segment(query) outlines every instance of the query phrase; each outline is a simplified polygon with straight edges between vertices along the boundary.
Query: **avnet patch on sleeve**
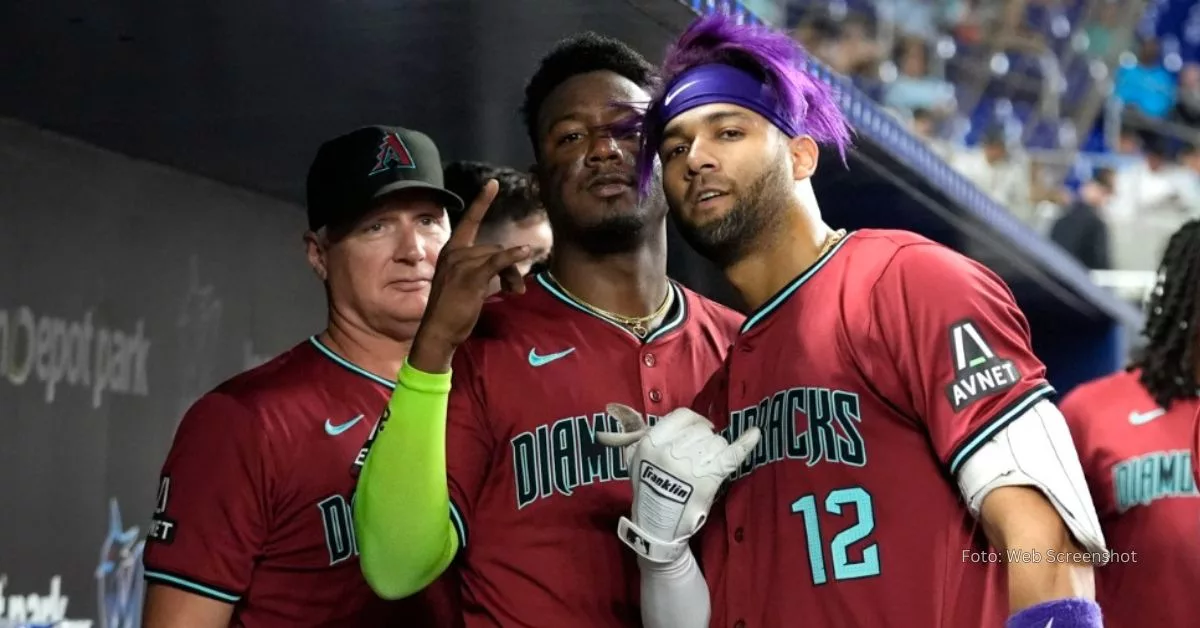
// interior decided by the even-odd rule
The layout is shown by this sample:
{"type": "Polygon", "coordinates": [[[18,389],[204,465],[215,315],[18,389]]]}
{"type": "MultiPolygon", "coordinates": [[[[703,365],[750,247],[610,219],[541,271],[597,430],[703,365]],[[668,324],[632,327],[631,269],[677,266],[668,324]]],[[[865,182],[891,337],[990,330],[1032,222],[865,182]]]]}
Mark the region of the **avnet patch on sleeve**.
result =
{"type": "Polygon", "coordinates": [[[165,475],[160,478],[160,484],[157,495],[155,509],[147,535],[147,540],[167,545],[171,544],[174,538],[176,525],[175,521],[167,517],[166,513],[170,494],[171,476],[165,475]]]}
{"type": "Polygon", "coordinates": [[[996,355],[973,320],[967,319],[953,324],[949,331],[951,356],[954,366],[954,378],[945,390],[947,398],[955,412],[959,412],[981,399],[1010,389],[1020,381],[1022,376],[1015,363],[1010,359],[996,355]]]}

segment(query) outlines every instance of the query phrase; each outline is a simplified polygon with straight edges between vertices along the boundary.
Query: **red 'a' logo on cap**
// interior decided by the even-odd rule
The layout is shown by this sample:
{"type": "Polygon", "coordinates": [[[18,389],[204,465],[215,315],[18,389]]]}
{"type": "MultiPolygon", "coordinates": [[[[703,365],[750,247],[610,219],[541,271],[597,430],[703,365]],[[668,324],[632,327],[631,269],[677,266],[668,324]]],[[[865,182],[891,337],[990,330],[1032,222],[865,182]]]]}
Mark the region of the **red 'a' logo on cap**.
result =
{"type": "Polygon", "coordinates": [[[373,175],[394,168],[416,168],[415,163],[410,152],[399,135],[393,132],[385,134],[381,140],[379,146],[376,164],[369,174],[373,175]]]}

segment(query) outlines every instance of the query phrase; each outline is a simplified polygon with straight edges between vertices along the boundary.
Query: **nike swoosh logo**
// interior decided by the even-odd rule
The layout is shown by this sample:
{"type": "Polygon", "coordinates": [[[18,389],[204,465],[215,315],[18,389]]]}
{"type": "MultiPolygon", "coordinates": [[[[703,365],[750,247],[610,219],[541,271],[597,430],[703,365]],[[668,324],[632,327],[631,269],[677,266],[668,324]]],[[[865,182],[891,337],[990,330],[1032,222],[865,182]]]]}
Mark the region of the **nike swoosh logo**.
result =
{"type": "Polygon", "coordinates": [[[679,86],[670,93],[664,100],[663,105],[668,107],[674,99],[687,88],[699,82],[698,80],[691,80],[679,86]]]}
{"type": "Polygon", "coordinates": [[[328,435],[333,436],[340,435],[352,427],[365,417],[361,414],[339,425],[333,424],[331,420],[327,419],[325,423],[325,430],[328,435]]]}
{"type": "Polygon", "coordinates": [[[1129,416],[1129,422],[1133,425],[1143,425],[1156,419],[1165,414],[1165,409],[1159,408],[1151,411],[1142,413],[1136,412],[1131,412],[1129,416]]]}
{"type": "Polygon", "coordinates": [[[531,366],[538,367],[548,364],[564,357],[574,352],[576,348],[572,347],[565,350],[555,353],[544,355],[538,355],[535,349],[531,349],[528,356],[528,361],[531,366]]]}

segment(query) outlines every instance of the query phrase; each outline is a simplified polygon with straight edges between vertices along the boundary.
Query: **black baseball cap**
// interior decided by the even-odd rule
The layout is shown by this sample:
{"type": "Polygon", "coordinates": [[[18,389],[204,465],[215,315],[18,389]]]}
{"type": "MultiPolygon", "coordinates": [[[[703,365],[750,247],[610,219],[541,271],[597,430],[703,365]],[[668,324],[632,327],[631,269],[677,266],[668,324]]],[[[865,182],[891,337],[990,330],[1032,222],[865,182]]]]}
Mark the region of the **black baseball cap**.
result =
{"type": "Polygon", "coordinates": [[[314,231],[322,227],[344,225],[361,218],[378,198],[401,190],[412,189],[429,190],[442,200],[447,211],[454,213],[462,211],[464,204],[460,197],[445,189],[440,154],[434,142],[425,134],[401,127],[368,126],[330,140],[321,145],[309,169],[307,180],[307,204],[309,228],[314,231]]]}

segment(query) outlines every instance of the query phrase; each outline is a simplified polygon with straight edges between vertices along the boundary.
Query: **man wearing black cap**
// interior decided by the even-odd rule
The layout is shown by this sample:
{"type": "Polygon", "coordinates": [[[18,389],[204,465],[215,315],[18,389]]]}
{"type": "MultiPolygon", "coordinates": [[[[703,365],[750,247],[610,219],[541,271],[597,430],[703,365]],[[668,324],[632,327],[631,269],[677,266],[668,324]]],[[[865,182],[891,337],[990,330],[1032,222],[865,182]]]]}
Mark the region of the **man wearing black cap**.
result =
{"type": "Polygon", "coordinates": [[[356,459],[390,395],[425,308],[437,258],[450,233],[448,212],[462,211],[462,199],[444,189],[438,148],[426,135],[402,128],[366,127],[327,142],[319,150],[308,174],[307,259],[325,287],[329,307],[327,328],[264,365],[231,378],[197,401],[183,418],[163,468],[145,550],[145,576],[148,582],[143,624],[151,628],[182,626],[201,628],[232,625],[249,627],[439,625],[455,612],[451,587],[435,587],[399,606],[376,598],[361,575],[351,513],[356,459]]]}

